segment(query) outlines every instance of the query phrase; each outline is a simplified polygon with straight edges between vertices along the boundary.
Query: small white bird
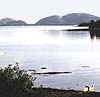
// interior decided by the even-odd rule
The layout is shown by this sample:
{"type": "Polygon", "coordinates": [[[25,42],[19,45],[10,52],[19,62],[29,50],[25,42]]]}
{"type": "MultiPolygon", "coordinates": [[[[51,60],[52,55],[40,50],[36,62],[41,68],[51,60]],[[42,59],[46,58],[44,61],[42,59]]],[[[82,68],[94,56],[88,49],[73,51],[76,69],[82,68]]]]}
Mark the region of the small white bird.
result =
{"type": "Polygon", "coordinates": [[[91,85],[89,88],[89,92],[93,92],[94,90],[94,85],[91,85]]]}
{"type": "Polygon", "coordinates": [[[94,90],[94,85],[90,85],[92,86],[85,86],[84,88],[84,92],[93,92],[94,90]]]}

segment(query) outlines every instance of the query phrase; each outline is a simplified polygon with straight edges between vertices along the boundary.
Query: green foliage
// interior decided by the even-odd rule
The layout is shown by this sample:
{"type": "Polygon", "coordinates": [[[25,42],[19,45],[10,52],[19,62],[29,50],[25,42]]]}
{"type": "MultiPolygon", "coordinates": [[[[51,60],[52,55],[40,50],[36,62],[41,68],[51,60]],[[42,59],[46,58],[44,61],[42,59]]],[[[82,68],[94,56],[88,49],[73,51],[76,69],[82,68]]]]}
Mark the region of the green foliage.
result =
{"type": "Polygon", "coordinates": [[[21,69],[19,67],[17,63],[16,66],[9,65],[9,66],[4,68],[3,70],[1,67],[0,72],[0,97],[31,97],[31,94],[33,85],[33,81],[35,80],[33,76],[28,74],[27,71],[23,70],[19,70],[21,69]]]}
{"type": "Polygon", "coordinates": [[[100,28],[100,20],[95,20],[97,21],[91,20],[89,27],[90,29],[95,28],[100,28]]]}

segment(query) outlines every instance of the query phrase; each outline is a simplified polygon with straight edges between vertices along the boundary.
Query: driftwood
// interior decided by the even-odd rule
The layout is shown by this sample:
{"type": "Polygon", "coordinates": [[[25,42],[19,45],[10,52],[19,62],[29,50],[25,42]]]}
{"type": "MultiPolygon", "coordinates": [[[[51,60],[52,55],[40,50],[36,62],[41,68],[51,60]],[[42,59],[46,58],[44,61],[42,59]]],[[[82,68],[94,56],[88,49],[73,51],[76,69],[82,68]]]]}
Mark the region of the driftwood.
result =
{"type": "Polygon", "coordinates": [[[38,75],[45,74],[61,74],[68,73],[66,74],[71,73],[73,72],[44,72],[42,73],[33,73],[36,74],[40,74],[38,75]]]}

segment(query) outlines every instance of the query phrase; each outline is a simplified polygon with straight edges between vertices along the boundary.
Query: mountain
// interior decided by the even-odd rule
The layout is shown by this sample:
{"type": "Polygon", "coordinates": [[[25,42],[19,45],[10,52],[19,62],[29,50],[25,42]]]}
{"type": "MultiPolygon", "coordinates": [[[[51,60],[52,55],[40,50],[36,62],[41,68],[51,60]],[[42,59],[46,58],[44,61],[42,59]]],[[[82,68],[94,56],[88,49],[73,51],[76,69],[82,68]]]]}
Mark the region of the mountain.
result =
{"type": "Polygon", "coordinates": [[[71,13],[73,14],[64,15],[62,18],[64,24],[74,24],[87,23],[91,21],[89,20],[97,20],[99,18],[100,20],[100,17],[95,16],[90,14],[82,13],[71,13]]]}
{"type": "Polygon", "coordinates": [[[18,26],[27,25],[27,23],[21,20],[15,20],[11,18],[4,18],[0,20],[0,26],[18,26]]]}
{"type": "Polygon", "coordinates": [[[0,20],[0,26],[27,26],[42,25],[78,25],[82,23],[84,23],[81,25],[89,25],[87,23],[91,22],[89,21],[91,20],[95,20],[100,19],[100,17],[94,15],[83,13],[73,13],[69,14],[62,16],[55,15],[47,17],[41,19],[37,22],[34,24],[28,24],[24,21],[20,20],[15,20],[11,18],[4,18],[0,20]]]}
{"type": "Polygon", "coordinates": [[[100,17],[89,14],[83,13],[70,13],[72,14],[68,14],[61,17],[56,15],[54,16],[50,16],[39,20],[36,24],[37,25],[64,25],[68,24],[73,25],[77,25],[81,23],[87,23],[91,21],[89,20],[95,20],[100,19],[100,17]]]}
{"type": "Polygon", "coordinates": [[[55,15],[51,16],[50,16],[39,20],[36,24],[37,25],[53,25],[62,24],[62,17],[55,15]]]}

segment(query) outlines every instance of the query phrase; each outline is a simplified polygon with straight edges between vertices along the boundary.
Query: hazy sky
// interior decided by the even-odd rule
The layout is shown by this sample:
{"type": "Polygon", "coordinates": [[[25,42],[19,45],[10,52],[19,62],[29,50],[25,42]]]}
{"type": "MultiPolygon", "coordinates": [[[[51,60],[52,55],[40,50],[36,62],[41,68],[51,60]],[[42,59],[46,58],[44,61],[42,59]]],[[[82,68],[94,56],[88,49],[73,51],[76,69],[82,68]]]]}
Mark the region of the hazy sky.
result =
{"type": "Polygon", "coordinates": [[[94,14],[95,15],[100,16],[100,0],[0,0],[0,20],[1,18],[10,17],[16,19],[20,19],[24,20],[29,23],[34,23],[40,19],[41,18],[52,15],[64,15],[70,13],[77,12],[94,14]]]}

